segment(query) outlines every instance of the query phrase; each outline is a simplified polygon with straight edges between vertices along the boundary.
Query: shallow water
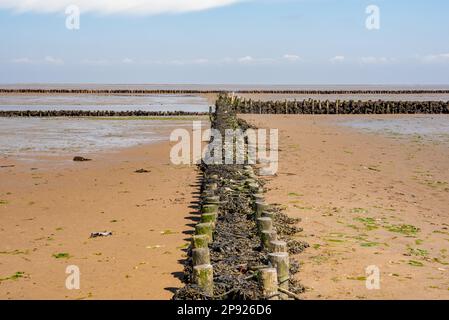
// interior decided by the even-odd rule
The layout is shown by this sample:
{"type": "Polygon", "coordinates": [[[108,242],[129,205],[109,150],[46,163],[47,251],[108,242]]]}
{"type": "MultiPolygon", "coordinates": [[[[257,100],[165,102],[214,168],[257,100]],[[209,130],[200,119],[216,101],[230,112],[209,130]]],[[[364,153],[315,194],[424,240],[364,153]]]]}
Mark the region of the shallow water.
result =
{"type": "Polygon", "coordinates": [[[344,121],[341,123],[342,125],[372,133],[377,133],[390,135],[411,136],[419,136],[430,140],[441,141],[449,141],[449,115],[409,115],[405,116],[401,116],[398,118],[373,117],[344,121]]]}
{"type": "Polygon", "coordinates": [[[191,125],[191,121],[151,120],[97,120],[70,118],[0,118],[0,156],[22,156],[26,158],[41,155],[59,155],[79,153],[83,154],[133,146],[164,140],[168,140],[170,132],[177,127],[191,125]]]}
{"type": "Polygon", "coordinates": [[[97,110],[130,111],[138,110],[147,111],[177,111],[200,112],[206,112],[210,109],[207,101],[204,97],[185,95],[140,95],[136,96],[126,95],[115,95],[111,96],[105,95],[0,95],[0,110],[7,110],[11,111],[22,110],[74,110],[93,111],[97,110]]]}

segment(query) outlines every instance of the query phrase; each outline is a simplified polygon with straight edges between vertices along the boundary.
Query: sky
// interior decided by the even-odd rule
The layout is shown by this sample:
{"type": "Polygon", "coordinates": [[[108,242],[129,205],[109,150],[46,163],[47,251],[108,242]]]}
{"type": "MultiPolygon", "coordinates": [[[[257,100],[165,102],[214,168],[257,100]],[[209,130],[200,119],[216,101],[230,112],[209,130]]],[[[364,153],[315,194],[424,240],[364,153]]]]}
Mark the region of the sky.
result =
{"type": "Polygon", "coordinates": [[[443,0],[197,0],[0,0],[0,83],[179,83],[202,84],[296,84],[300,85],[345,84],[371,84],[434,85],[449,84],[449,1],[443,0]],[[67,28],[66,8],[72,4],[80,9],[79,29],[67,28]],[[379,10],[379,28],[367,28],[366,22],[372,22],[373,11],[367,12],[367,7],[375,5],[379,10]]]}

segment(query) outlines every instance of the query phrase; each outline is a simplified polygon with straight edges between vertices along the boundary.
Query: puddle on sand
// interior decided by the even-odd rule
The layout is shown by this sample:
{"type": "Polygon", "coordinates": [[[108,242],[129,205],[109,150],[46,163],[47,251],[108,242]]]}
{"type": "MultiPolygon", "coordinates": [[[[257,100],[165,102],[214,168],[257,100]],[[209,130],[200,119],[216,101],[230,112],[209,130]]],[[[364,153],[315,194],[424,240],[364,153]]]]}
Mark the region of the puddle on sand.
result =
{"type": "Polygon", "coordinates": [[[401,116],[398,118],[373,117],[367,118],[360,118],[341,122],[342,125],[367,132],[399,136],[410,136],[414,137],[418,136],[433,141],[449,142],[449,115],[415,115],[413,116],[401,116]]]}

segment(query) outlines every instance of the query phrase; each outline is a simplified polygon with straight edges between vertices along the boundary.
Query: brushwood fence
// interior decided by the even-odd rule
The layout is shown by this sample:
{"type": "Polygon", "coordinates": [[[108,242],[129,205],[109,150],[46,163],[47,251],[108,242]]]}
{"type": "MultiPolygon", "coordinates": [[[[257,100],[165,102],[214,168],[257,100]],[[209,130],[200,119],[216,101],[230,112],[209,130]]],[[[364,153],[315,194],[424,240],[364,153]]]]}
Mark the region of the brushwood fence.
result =
{"type": "Polygon", "coordinates": [[[232,107],[235,112],[241,114],[449,114],[449,101],[386,101],[382,100],[376,101],[372,101],[338,100],[334,101],[324,100],[326,101],[310,99],[299,101],[255,101],[235,97],[232,101],[232,107]]]}

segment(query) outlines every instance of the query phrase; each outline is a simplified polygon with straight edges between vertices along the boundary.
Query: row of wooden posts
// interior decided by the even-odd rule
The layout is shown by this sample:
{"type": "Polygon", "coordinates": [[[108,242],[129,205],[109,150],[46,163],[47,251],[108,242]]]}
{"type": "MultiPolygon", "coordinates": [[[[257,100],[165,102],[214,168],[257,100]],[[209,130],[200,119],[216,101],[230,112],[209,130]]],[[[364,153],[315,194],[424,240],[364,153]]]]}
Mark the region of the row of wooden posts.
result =
{"type": "Polygon", "coordinates": [[[207,112],[198,112],[176,111],[151,111],[135,110],[125,111],[103,110],[10,110],[12,111],[4,110],[0,110],[0,117],[75,117],[149,117],[153,116],[157,117],[172,116],[200,116],[207,115],[207,112]]]}
{"type": "MultiPolygon", "coordinates": [[[[270,265],[265,268],[258,269],[257,274],[263,293],[265,299],[284,299],[291,295],[289,291],[289,256],[287,248],[287,243],[278,239],[274,224],[274,213],[269,211],[269,207],[264,199],[263,190],[257,182],[257,177],[252,166],[245,166],[243,169],[243,176],[240,185],[234,186],[237,188],[245,187],[251,191],[253,207],[254,212],[253,217],[256,223],[258,232],[263,248],[269,252],[268,255],[270,265]]],[[[213,274],[213,267],[210,261],[209,245],[213,240],[213,236],[215,227],[220,210],[220,200],[216,193],[218,186],[217,182],[219,178],[217,174],[207,178],[209,182],[205,185],[202,193],[203,203],[201,210],[201,222],[195,226],[195,234],[192,238],[192,246],[193,282],[201,288],[208,296],[212,297],[214,293],[213,274]]]]}
{"type": "Polygon", "coordinates": [[[76,89],[62,88],[58,89],[20,88],[0,88],[0,94],[13,94],[21,93],[34,94],[207,94],[212,93],[217,94],[228,93],[232,92],[242,94],[329,94],[449,94],[449,90],[445,89],[393,89],[389,90],[375,89],[362,90],[356,89],[342,89],[338,90],[326,89],[297,90],[293,89],[289,90],[276,89],[272,90],[266,89],[240,89],[236,88],[236,90],[204,89],[86,89],[80,88],[76,89]]]}
{"type": "Polygon", "coordinates": [[[254,101],[250,99],[243,99],[235,96],[231,98],[232,106],[236,113],[265,114],[449,114],[449,101],[389,101],[385,100],[371,101],[339,100],[334,101],[326,100],[307,99],[299,101],[294,100],[292,101],[287,100],[283,101],[254,101]]]}

